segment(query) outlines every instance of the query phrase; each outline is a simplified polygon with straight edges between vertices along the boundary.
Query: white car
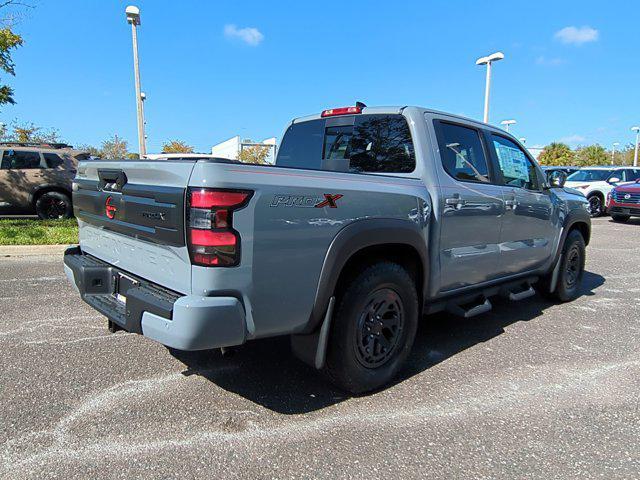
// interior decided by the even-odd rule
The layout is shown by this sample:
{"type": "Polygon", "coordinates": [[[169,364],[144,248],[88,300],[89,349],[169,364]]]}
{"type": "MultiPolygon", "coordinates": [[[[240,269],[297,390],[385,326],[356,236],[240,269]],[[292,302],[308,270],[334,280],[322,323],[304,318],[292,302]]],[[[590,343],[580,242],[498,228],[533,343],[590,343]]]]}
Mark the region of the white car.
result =
{"type": "Polygon", "coordinates": [[[604,214],[606,210],[606,200],[607,196],[612,189],[619,184],[628,182],[632,182],[640,178],[640,167],[598,166],[593,167],[586,167],[568,176],[565,185],[567,187],[573,188],[583,193],[589,201],[589,210],[591,217],[598,217],[604,214]]]}

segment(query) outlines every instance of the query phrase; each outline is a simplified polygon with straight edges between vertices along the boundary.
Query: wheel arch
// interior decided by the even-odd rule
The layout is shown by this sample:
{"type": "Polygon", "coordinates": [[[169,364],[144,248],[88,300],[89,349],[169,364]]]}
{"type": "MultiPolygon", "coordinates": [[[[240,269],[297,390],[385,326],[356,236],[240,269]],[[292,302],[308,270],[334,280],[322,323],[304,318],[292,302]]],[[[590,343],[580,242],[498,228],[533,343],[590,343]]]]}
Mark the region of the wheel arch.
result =
{"type": "Polygon", "coordinates": [[[44,194],[50,192],[56,192],[61,193],[67,195],[72,200],[72,194],[71,190],[62,186],[53,184],[45,184],[40,186],[30,194],[29,201],[30,205],[35,209],[38,198],[44,194]]]}
{"type": "Polygon", "coordinates": [[[407,220],[393,219],[366,219],[354,222],[341,230],[334,238],[325,256],[309,321],[303,333],[311,333],[321,324],[330,298],[364,266],[380,260],[389,260],[402,264],[415,279],[420,304],[423,305],[428,279],[429,270],[426,237],[426,232],[417,224],[407,220]]]}

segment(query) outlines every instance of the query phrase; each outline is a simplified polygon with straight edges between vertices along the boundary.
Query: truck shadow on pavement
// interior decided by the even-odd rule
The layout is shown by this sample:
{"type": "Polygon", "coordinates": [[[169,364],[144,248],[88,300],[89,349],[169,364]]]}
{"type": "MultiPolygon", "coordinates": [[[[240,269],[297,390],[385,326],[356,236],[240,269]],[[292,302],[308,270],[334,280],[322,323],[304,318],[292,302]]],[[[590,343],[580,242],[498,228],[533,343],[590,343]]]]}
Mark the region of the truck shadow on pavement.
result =
{"type": "MultiPolygon", "coordinates": [[[[243,397],[276,413],[292,415],[316,411],[348,399],[349,395],[336,389],[316,371],[296,359],[291,353],[288,336],[249,342],[224,358],[219,351],[189,352],[170,350],[172,355],[187,366],[184,375],[200,375],[223,389],[243,397]]],[[[438,314],[425,317],[419,328],[411,355],[399,376],[389,388],[471,347],[487,341],[504,333],[506,327],[517,322],[534,320],[553,304],[539,295],[519,302],[517,308],[513,308],[513,303],[496,299],[492,312],[470,319],[463,319],[447,314],[438,314]]],[[[605,278],[592,272],[585,272],[580,296],[594,296],[594,290],[604,284],[605,278]]]]}

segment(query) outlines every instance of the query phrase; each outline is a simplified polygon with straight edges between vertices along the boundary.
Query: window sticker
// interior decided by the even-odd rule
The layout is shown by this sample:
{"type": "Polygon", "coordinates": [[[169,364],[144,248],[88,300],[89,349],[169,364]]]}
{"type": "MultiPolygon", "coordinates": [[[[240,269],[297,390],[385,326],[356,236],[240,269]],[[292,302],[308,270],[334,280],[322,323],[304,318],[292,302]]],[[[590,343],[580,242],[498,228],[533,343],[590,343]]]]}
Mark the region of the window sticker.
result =
{"type": "Polygon", "coordinates": [[[530,178],[528,168],[528,162],[524,154],[517,148],[510,147],[494,140],[494,144],[497,153],[501,169],[505,177],[523,180],[525,182],[529,182],[530,178]]]}

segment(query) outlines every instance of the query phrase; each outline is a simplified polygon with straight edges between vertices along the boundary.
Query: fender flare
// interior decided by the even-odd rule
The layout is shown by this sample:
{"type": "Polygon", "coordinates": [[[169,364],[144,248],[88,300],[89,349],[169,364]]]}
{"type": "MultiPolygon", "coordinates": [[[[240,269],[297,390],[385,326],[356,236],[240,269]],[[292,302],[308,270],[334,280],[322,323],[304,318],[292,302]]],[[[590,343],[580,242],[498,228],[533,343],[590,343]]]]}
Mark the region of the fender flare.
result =
{"type": "Polygon", "coordinates": [[[387,244],[405,245],[413,248],[418,254],[421,260],[423,276],[422,283],[422,291],[417,294],[423,302],[427,289],[429,269],[429,260],[425,233],[421,226],[409,220],[393,219],[363,219],[354,222],[341,229],[332,241],[326,253],[319,279],[312,311],[308,322],[302,334],[314,332],[322,322],[330,299],[333,295],[339,277],[345,265],[353,255],[364,248],[387,244]]]}
{"type": "Polygon", "coordinates": [[[591,218],[586,210],[581,208],[575,208],[570,210],[566,216],[563,223],[562,233],[555,254],[554,259],[551,265],[551,270],[555,267],[562,252],[563,247],[569,232],[575,224],[580,223],[586,224],[588,228],[588,236],[584,239],[586,244],[588,244],[590,240],[591,230],[591,218]]]}

